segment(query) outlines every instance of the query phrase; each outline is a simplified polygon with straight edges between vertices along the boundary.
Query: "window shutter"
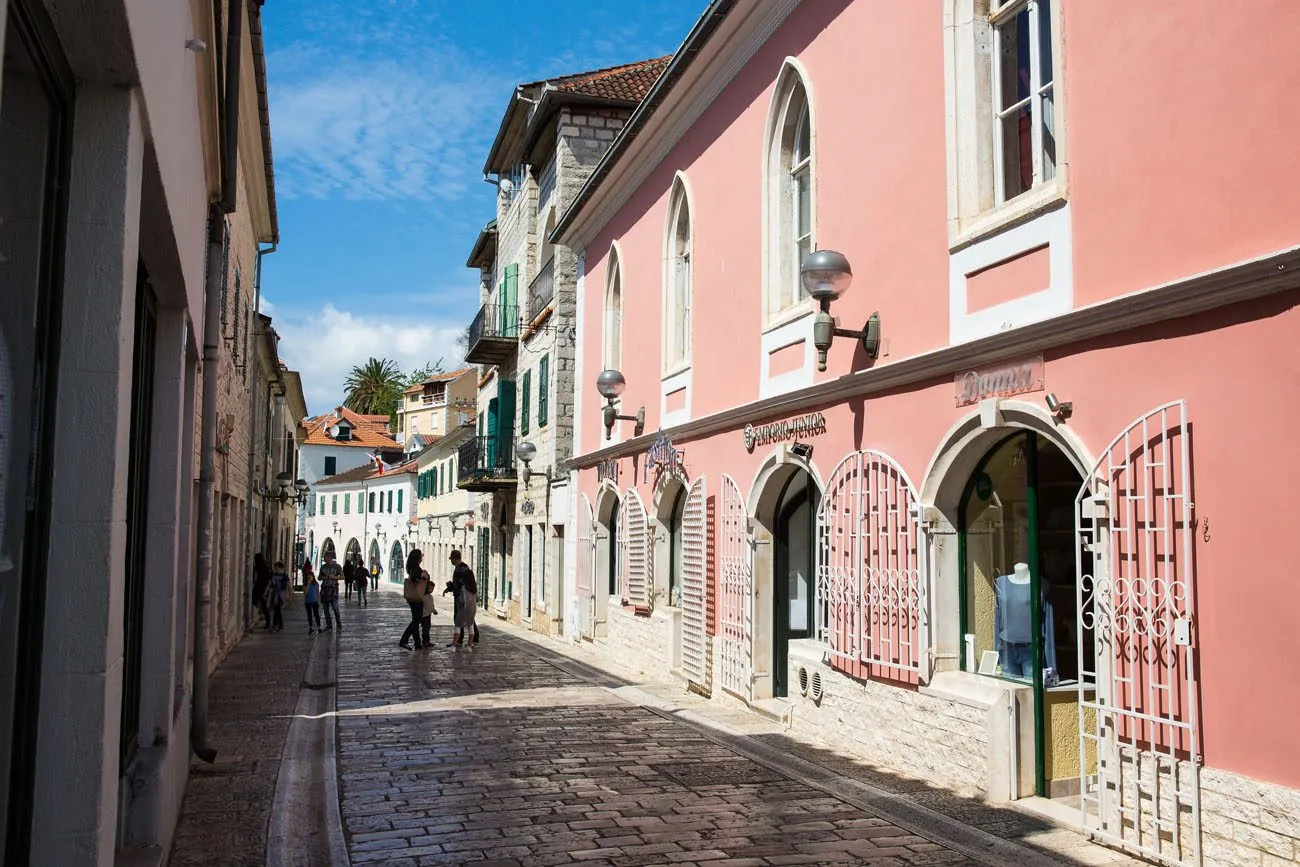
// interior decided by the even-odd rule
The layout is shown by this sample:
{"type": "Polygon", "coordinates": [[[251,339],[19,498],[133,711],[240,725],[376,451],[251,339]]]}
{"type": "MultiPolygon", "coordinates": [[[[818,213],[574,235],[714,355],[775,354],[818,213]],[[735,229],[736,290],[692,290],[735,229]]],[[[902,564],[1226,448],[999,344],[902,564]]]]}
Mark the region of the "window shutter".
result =
{"type": "Polygon", "coordinates": [[[650,552],[647,516],[639,496],[635,490],[630,490],[622,505],[623,514],[620,521],[620,541],[624,546],[623,572],[625,583],[624,588],[629,604],[638,609],[650,609],[650,552]]]}
{"type": "Polygon", "coordinates": [[[544,355],[539,363],[538,404],[538,429],[545,427],[548,422],[549,376],[549,355],[544,355]]]}
{"type": "Polygon", "coordinates": [[[403,495],[404,491],[400,489],[397,492],[397,512],[400,514],[403,510],[403,495]]]}
{"type": "Polygon", "coordinates": [[[523,376],[522,383],[522,397],[520,423],[520,431],[521,435],[526,435],[529,431],[530,407],[531,381],[531,371],[526,371],[523,376]]]}

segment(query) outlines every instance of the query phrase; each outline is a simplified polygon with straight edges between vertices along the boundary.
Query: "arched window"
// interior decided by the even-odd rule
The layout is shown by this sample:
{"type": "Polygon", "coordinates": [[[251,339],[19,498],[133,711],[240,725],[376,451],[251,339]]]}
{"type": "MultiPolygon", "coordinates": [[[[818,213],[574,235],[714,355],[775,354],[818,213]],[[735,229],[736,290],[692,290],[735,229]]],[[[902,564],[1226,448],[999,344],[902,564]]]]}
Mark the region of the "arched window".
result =
{"type": "Polygon", "coordinates": [[[616,244],[611,249],[609,260],[605,298],[604,321],[604,349],[603,368],[608,369],[619,369],[621,363],[622,310],[621,257],[616,244]]]}
{"type": "Polygon", "coordinates": [[[669,372],[689,365],[691,354],[691,319],[693,230],[690,205],[684,180],[680,174],[675,181],[670,198],[665,240],[666,284],[664,294],[664,366],[669,372]]]}
{"type": "Polygon", "coordinates": [[[765,222],[766,232],[765,306],[768,317],[777,316],[799,304],[807,296],[800,283],[799,268],[803,258],[815,248],[814,203],[815,161],[811,103],[804,78],[796,62],[788,59],[779,79],[769,119],[766,152],[765,222]]]}

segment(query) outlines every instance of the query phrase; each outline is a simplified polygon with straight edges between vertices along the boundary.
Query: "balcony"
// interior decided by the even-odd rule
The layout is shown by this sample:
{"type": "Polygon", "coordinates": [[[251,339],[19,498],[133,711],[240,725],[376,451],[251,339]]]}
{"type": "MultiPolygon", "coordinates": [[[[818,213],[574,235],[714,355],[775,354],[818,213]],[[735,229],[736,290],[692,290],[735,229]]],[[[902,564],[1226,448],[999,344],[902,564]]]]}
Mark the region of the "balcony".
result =
{"type": "Polygon", "coordinates": [[[532,322],[543,312],[554,296],[554,259],[552,258],[546,263],[530,285],[528,291],[528,321],[532,322]]]}
{"type": "Polygon", "coordinates": [[[469,439],[458,448],[457,482],[460,488],[472,491],[487,491],[514,487],[516,483],[516,461],[514,451],[514,438],[510,436],[480,436],[469,439]]]}
{"type": "Polygon", "coordinates": [[[512,356],[517,349],[519,332],[519,306],[490,303],[483,306],[468,329],[468,350],[465,357],[468,363],[489,365],[500,364],[512,356]]]}

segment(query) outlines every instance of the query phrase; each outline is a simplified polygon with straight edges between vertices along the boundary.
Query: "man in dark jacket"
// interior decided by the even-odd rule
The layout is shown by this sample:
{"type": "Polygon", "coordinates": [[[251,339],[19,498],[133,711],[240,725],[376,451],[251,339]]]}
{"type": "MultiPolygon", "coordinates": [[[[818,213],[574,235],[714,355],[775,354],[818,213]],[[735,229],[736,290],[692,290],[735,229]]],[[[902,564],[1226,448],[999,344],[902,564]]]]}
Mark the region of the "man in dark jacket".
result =
{"type": "Polygon", "coordinates": [[[355,568],[353,563],[351,557],[346,557],[342,567],[342,574],[345,591],[345,600],[351,599],[355,574],[355,568]]]}

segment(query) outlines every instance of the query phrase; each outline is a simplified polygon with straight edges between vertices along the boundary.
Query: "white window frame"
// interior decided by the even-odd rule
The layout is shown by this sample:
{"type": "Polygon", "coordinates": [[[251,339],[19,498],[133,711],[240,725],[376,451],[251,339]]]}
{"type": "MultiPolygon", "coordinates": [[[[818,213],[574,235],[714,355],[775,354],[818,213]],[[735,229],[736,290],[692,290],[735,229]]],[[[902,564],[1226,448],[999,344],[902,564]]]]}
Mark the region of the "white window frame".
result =
{"type": "Polygon", "coordinates": [[[621,369],[622,345],[622,302],[623,298],[622,255],[618,242],[614,241],[611,245],[607,267],[605,291],[602,308],[603,318],[603,334],[602,357],[603,369],[621,369]],[[614,304],[614,297],[617,290],[617,305],[614,304]]]}
{"type": "MultiPolygon", "coordinates": [[[[1060,0],[1051,3],[1053,78],[1051,86],[1056,159],[1054,177],[1005,202],[999,201],[1001,146],[998,142],[995,37],[989,12],[994,0],[944,0],[945,105],[948,173],[948,241],[953,252],[1063,206],[1068,199],[1067,71],[1064,62],[1060,0]]],[[[1004,0],[992,19],[1001,22],[1033,0],[1004,0]]],[[[1038,38],[1036,27],[1030,35],[1036,47],[1038,38]]],[[[1041,129],[1035,129],[1037,140],[1041,142],[1041,129]]],[[[1038,63],[1040,53],[1035,51],[1033,63],[1038,63]]],[[[1040,163],[1042,148],[1036,148],[1040,163]]]]}
{"type": "Polygon", "coordinates": [[[814,95],[807,71],[796,58],[787,57],[779,74],[769,109],[763,153],[763,201],[764,239],[763,300],[765,329],[775,328],[813,312],[812,303],[800,286],[797,248],[798,200],[794,193],[793,179],[796,173],[806,170],[809,176],[810,216],[808,231],[808,246],[811,251],[817,247],[817,128],[814,95]],[[809,148],[807,157],[798,165],[793,164],[793,146],[800,119],[806,114],[809,127],[809,148]]]}
{"type": "Polygon", "coordinates": [[[664,265],[663,288],[662,372],[666,378],[691,367],[693,272],[692,263],[695,225],[692,199],[685,175],[679,171],[674,179],[670,195],[664,233],[663,256],[664,265]],[[686,226],[685,243],[679,243],[683,219],[686,226]]]}
{"type": "MultiPolygon", "coordinates": [[[[1045,125],[1055,131],[1054,99],[1049,96],[1046,103],[1053,108],[1053,117],[1047,118],[1044,109],[1044,93],[1053,93],[1055,80],[1043,83],[1041,32],[1042,0],[991,0],[997,8],[989,14],[992,42],[991,86],[992,92],[991,110],[994,114],[993,140],[995,200],[999,207],[1052,179],[1045,177],[1043,129],[1045,125]],[[1029,19],[1028,47],[1030,75],[1029,94],[1009,107],[1003,109],[1002,78],[999,61],[1006,25],[1027,10],[1029,19]],[[1030,138],[1032,177],[1031,188],[1008,199],[1005,188],[1006,168],[1004,164],[1005,139],[1003,125],[1007,119],[1016,115],[1027,106],[1030,111],[1030,138]]],[[[1053,74],[1057,66],[1055,44],[1051,47],[1053,74]]]]}

